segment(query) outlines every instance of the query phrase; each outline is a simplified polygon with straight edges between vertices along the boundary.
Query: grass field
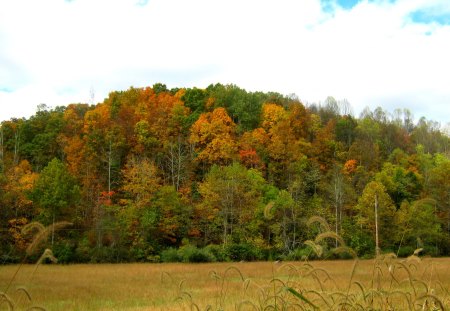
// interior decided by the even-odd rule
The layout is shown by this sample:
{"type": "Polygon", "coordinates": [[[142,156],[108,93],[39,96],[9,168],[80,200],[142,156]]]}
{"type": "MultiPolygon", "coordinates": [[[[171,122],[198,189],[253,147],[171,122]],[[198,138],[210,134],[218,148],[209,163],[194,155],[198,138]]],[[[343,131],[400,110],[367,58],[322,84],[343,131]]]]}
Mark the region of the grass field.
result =
{"type": "MultiPolygon", "coordinates": [[[[283,306],[288,310],[314,309],[313,305],[322,310],[330,309],[337,310],[338,306],[358,309],[358,305],[383,310],[405,310],[410,309],[439,310],[440,302],[449,308],[450,300],[448,290],[450,286],[450,258],[428,259],[420,261],[403,261],[395,259],[348,261],[326,261],[279,263],[264,262],[246,263],[172,264],[40,265],[37,269],[32,265],[21,266],[6,294],[14,305],[14,310],[25,310],[34,305],[50,310],[207,310],[210,305],[212,310],[262,310],[266,308],[270,310],[283,306]],[[296,290],[294,294],[287,291],[286,286],[296,290]],[[31,297],[31,301],[25,292],[24,287],[31,297]]],[[[4,292],[19,266],[0,266],[0,292],[4,292]]],[[[0,298],[0,310],[8,310],[9,306],[4,296],[0,298]]]]}

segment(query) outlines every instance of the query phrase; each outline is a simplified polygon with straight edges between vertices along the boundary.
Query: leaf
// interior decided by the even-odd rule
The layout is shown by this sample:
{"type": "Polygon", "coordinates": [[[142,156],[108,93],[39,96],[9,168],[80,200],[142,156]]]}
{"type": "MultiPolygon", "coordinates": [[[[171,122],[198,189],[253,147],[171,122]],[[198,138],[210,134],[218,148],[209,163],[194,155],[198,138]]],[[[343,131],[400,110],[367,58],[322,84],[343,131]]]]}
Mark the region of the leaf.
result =
{"type": "Polygon", "coordinates": [[[319,308],[310,301],[304,296],[292,288],[290,287],[285,287],[285,291],[286,290],[295,296],[315,309],[318,310],[319,308]]]}

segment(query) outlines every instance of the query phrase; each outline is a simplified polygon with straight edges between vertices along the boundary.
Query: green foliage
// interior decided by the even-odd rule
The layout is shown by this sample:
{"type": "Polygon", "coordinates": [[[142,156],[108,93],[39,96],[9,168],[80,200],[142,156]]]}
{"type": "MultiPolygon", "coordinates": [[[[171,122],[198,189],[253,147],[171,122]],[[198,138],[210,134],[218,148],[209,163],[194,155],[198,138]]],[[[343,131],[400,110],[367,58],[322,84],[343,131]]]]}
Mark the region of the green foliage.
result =
{"type": "Polygon", "coordinates": [[[70,208],[76,206],[80,198],[80,190],[75,179],[70,174],[67,170],[65,165],[59,160],[55,158],[44,168],[38,178],[30,195],[31,198],[41,211],[39,217],[44,223],[48,224],[58,218],[70,216],[71,212],[70,208]]]}
{"type": "Polygon", "coordinates": [[[398,208],[401,204],[404,200],[411,202],[419,197],[421,189],[421,184],[420,182],[421,176],[411,171],[408,171],[402,167],[386,162],[383,166],[382,172],[377,173],[375,179],[383,184],[386,188],[388,193],[398,208]]]}
{"type": "Polygon", "coordinates": [[[174,248],[169,248],[167,249],[162,251],[160,255],[162,263],[163,262],[181,262],[182,260],[178,253],[178,250],[174,248]]]}
{"type": "Polygon", "coordinates": [[[230,261],[230,259],[227,255],[227,253],[223,246],[211,244],[204,247],[205,251],[213,255],[217,262],[222,262],[230,261]]]}
{"type": "Polygon", "coordinates": [[[378,229],[381,245],[388,245],[392,243],[392,239],[396,230],[392,225],[392,221],[396,211],[393,203],[384,186],[380,182],[373,181],[366,185],[362,195],[359,199],[356,208],[358,210],[359,214],[357,221],[360,226],[375,236],[376,234],[376,222],[378,222],[378,229]],[[377,215],[377,220],[375,216],[375,215],[377,215]]]}
{"type": "Polygon", "coordinates": [[[310,246],[305,246],[307,247],[297,248],[289,252],[287,255],[283,256],[283,259],[289,261],[297,261],[314,260],[319,258],[317,255],[310,246]]]}
{"type": "Polygon", "coordinates": [[[262,256],[261,251],[254,246],[254,245],[243,243],[239,244],[230,244],[225,247],[225,251],[226,255],[230,260],[235,261],[251,261],[260,260],[262,256]]]}
{"type": "Polygon", "coordinates": [[[402,246],[399,248],[397,256],[400,257],[405,258],[412,255],[414,253],[415,249],[414,247],[408,245],[406,246],[402,246]]]}
{"type": "Polygon", "coordinates": [[[210,216],[214,222],[209,226],[211,231],[218,235],[216,238],[221,238],[222,243],[226,245],[231,240],[243,240],[251,229],[252,219],[257,207],[261,204],[264,180],[259,172],[252,169],[247,169],[238,163],[234,163],[226,167],[213,166],[205,177],[204,182],[200,185],[199,189],[203,199],[201,206],[202,210],[210,216]]]}
{"type": "Polygon", "coordinates": [[[212,262],[216,261],[216,259],[214,255],[205,248],[200,249],[192,245],[187,244],[189,245],[182,246],[178,251],[178,253],[180,257],[182,262],[198,263],[203,262],[212,262]]]}
{"type": "Polygon", "coordinates": [[[198,248],[193,245],[188,244],[183,246],[178,249],[173,248],[169,248],[161,252],[161,262],[177,262],[194,263],[211,262],[215,262],[216,258],[210,248],[198,248]]]}
{"type": "MultiPolygon", "coordinates": [[[[328,97],[323,105],[304,105],[295,97],[269,92],[249,92],[235,85],[214,84],[206,88],[175,88],[170,90],[160,82],[151,87],[114,91],[98,105],[76,104],[53,109],[41,104],[36,114],[28,119],[13,119],[0,124],[0,225],[6,234],[0,235],[0,256],[11,262],[24,254],[28,240],[21,232],[22,225],[38,220],[46,225],[63,219],[76,224],[62,236],[65,246],[56,238],[54,252],[67,262],[112,261],[158,261],[162,250],[181,247],[186,239],[201,248],[186,247],[180,260],[193,261],[217,261],[278,258],[282,255],[296,258],[304,256],[304,242],[323,232],[321,228],[307,225],[307,218],[318,214],[331,224],[329,230],[338,233],[361,256],[372,256],[375,240],[374,201],[377,196],[379,208],[379,235],[381,249],[395,251],[403,246],[416,247],[419,243],[429,254],[450,255],[450,161],[448,155],[450,138],[441,131],[438,124],[423,117],[415,124],[408,110],[396,110],[393,116],[382,109],[364,110],[359,118],[352,117],[347,102],[328,97]],[[423,203],[424,198],[434,199],[434,203],[423,203]],[[241,249],[244,255],[239,255],[233,248],[241,249]],[[254,255],[246,248],[252,244],[254,255]]],[[[321,241],[325,256],[336,258],[342,256],[326,252],[333,247],[331,240],[321,241]]]]}
{"type": "Polygon", "coordinates": [[[67,263],[76,262],[75,254],[74,249],[74,245],[69,242],[70,241],[64,241],[64,240],[57,243],[53,246],[53,253],[56,258],[57,258],[59,263],[67,263]]]}

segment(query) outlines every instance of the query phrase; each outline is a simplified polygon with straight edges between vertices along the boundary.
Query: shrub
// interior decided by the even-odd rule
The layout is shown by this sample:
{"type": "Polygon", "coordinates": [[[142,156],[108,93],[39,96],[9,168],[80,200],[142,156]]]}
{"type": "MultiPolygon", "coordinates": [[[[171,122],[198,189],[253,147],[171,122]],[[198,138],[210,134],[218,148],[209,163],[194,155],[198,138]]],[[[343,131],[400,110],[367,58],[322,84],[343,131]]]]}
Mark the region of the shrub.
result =
{"type": "Polygon", "coordinates": [[[186,245],[181,247],[178,251],[178,255],[182,260],[184,262],[196,263],[203,262],[212,262],[216,261],[216,259],[214,255],[209,251],[206,248],[200,249],[192,245],[186,245]]]}
{"type": "Polygon", "coordinates": [[[298,248],[295,249],[290,252],[285,256],[284,257],[285,260],[293,261],[304,260],[311,260],[316,259],[318,258],[314,251],[313,251],[311,247],[307,246],[306,247],[298,248]]]}
{"type": "Polygon", "coordinates": [[[223,262],[230,261],[226,254],[226,251],[223,246],[212,244],[210,244],[204,248],[204,250],[212,254],[216,259],[216,261],[223,262]]]}
{"type": "Polygon", "coordinates": [[[181,260],[180,256],[178,255],[178,251],[174,248],[169,248],[167,249],[162,251],[160,255],[160,258],[162,262],[180,262],[181,260]]]}
{"type": "Polygon", "coordinates": [[[86,263],[90,261],[90,255],[91,249],[89,241],[87,237],[86,237],[79,241],[79,242],[74,251],[74,253],[75,261],[79,263],[86,263]]]}
{"type": "Polygon", "coordinates": [[[210,248],[206,248],[200,249],[192,245],[186,245],[178,249],[170,248],[162,251],[160,255],[160,260],[163,262],[187,262],[192,263],[209,262],[213,262],[217,260],[210,248]]]}
{"type": "Polygon", "coordinates": [[[16,263],[20,262],[20,258],[24,255],[21,256],[17,250],[11,245],[6,245],[8,246],[3,249],[0,249],[0,265],[5,264],[9,264],[16,263]]]}
{"type": "Polygon", "coordinates": [[[127,262],[129,257],[128,252],[124,248],[116,247],[112,247],[103,246],[99,247],[95,247],[90,250],[90,263],[100,263],[127,262]]]}
{"type": "Polygon", "coordinates": [[[57,259],[59,263],[67,263],[75,261],[76,257],[75,259],[74,245],[72,245],[68,242],[66,241],[62,241],[62,242],[55,244],[52,250],[54,255],[57,259]]]}
{"type": "Polygon", "coordinates": [[[422,253],[420,254],[424,255],[428,255],[434,257],[436,257],[440,255],[439,250],[436,246],[430,245],[425,245],[422,253]]]}
{"type": "Polygon", "coordinates": [[[243,260],[248,261],[252,261],[260,259],[262,257],[260,252],[257,248],[250,244],[228,244],[225,249],[227,257],[228,257],[233,261],[241,261],[243,260]]]}
{"type": "Polygon", "coordinates": [[[413,254],[415,250],[416,249],[411,246],[407,245],[403,245],[405,246],[401,246],[398,251],[398,257],[407,257],[413,254]]]}
{"type": "Polygon", "coordinates": [[[140,244],[132,246],[130,249],[131,260],[141,262],[148,261],[148,257],[149,259],[153,254],[153,249],[151,246],[147,245],[147,246],[142,243],[140,243],[140,244]]]}
{"type": "Polygon", "coordinates": [[[362,256],[363,259],[366,255],[367,256],[371,257],[374,253],[375,249],[375,244],[372,237],[365,233],[358,230],[355,230],[352,234],[348,236],[349,240],[348,246],[352,248],[357,254],[358,256],[362,256]]]}

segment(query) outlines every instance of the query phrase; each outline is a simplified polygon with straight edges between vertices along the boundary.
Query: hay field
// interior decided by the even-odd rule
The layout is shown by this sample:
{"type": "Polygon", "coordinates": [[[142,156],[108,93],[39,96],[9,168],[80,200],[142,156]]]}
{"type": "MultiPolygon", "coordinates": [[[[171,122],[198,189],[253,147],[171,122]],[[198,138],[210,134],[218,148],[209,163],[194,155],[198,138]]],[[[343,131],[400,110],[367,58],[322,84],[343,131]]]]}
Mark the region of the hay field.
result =
{"type": "MultiPolygon", "coordinates": [[[[33,265],[22,265],[7,292],[8,298],[14,305],[14,310],[25,310],[33,306],[43,307],[48,310],[207,310],[210,305],[212,310],[261,310],[268,306],[284,306],[289,310],[314,309],[313,305],[321,309],[336,309],[345,305],[354,307],[372,304],[377,309],[386,310],[393,307],[397,310],[405,310],[413,308],[431,310],[438,308],[440,303],[450,307],[450,258],[428,259],[419,262],[394,259],[349,261],[324,261],[279,263],[263,262],[238,263],[178,264],[128,264],[40,265],[36,271],[33,265]],[[287,292],[286,287],[294,289],[300,296],[287,292]],[[24,291],[24,287],[31,297],[31,301],[24,291]],[[434,301],[434,297],[438,297],[439,301],[434,301]]],[[[19,266],[0,266],[0,292],[4,292],[19,266]]],[[[0,296],[0,310],[9,310],[8,302],[0,296]]]]}

